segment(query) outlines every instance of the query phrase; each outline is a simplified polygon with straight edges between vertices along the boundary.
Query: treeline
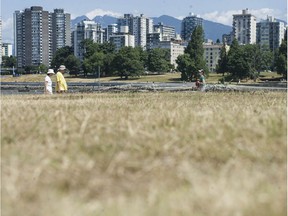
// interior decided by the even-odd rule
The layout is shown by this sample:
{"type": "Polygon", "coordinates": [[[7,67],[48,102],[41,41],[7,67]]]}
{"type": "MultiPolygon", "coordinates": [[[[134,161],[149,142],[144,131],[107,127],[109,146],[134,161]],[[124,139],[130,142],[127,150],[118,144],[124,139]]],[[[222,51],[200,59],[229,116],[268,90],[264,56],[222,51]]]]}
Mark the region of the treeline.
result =
{"type": "Polygon", "coordinates": [[[83,61],[82,62],[75,57],[71,47],[65,47],[58,50],[54,56],[51,64],[53,68],[58,68],[60,64],[65,64],[71,74],[77,76],[79,75],[100,77],[107,76],[118,76],[124,79],[128,79],[128,77],[136,77],[142,75],[146,71],[162,73],[170,71],[173,67],[170,63],[170,53],[168,49],[163,49],[159,48],[145,51],[140,47],[123,47],[119,50],[117,52],[113,43],[102,43],[104,44],[95,43],[91,40],[86,39],[81,43],[81,47],[84,51],[83,61]]]}
{"type": "MultiPolygon", "coordinates": [[[[229,80],[248,79],[255,79],[259,76],[261,71],[276,71],[285,78],[287,78],[287,31],[279,49],[274,52],[271,51],[268,46],[262,46],[255,44],[243,45],[239,45],[235,38],[233,41],[228,51],[224,43],[220,53],[220,57],[216,69],[217,73],[221,73],[226,74],[225,78],[229,80]]],[[[191,39],[186,48],[183,55],[180,55],[177,60],[178,70],[181,71],[181,79],[187,81],[192,81],[199,76],[198,71],[200,69],[204,69],[206,76],[209,76],[209,72],[204,57],[204,50],[203,46],[204,38],[204,32],[201,26],[197,26],[192,33],[191,39]]]]}
{"type": "Polygon", "coordinates": [[[273,52],[269,49],[268,45],[266,46],[261,46],[257,44],[239,45],[237,40],[235,38],[230,47],[229,51],[226,50],[225,45],[223,45],[217,67],[216,71],[223,74],[228,73],[230,79],[242,79],[246,78],[255,79],[260,76],[259,75],[261,71],[276,71],[280,74],[285,78],[287,78],[287,30],[284,38],[282,41],[280,48],[273,52]]]}

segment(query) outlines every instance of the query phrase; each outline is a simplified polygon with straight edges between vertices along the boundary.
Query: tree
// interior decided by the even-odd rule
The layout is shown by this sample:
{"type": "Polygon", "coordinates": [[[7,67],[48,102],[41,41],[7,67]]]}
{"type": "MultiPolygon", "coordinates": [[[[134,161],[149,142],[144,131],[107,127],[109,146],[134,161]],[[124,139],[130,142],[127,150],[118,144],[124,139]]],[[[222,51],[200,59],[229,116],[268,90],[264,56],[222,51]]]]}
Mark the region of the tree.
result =
{"type": "Polygon", "coordinates": [[[169,69],[169,51],[166,49],[157,48],[149,50],[148,55],[148,70],[154,72],[162,73],[163,72],[167,72],[169,69]]]}
{"type": "Polygon", "coordinates": [[[76,75],[76,77],[79,73],[81,69],[81,63],[79,59],[77,58],[72,54],[70,55],[66,58],[64,62],[65,66],[69,69],[69,74],[72,75],[76,75]]]}
{"type": "Polygon", "coordinates": [[[192,79],[192,75],[191,71],[196,71],[197,69],[194,64],[189,55],[187,54],[182,55],[178,56],[176,62],[178,66],[177,67],[178,70],[181,71],[181,80],[187,81],[191,81],[192,79]]]}
{"type": "Polygon", "coordinates": [[[283,39],[279,49],[278,53],[276,57],[276,61],[275,64],[277,73],[283,75],[286,79],[287,77],[287,30],[286,28],[284,39],[283,39]]]}
{"type": "Polygon", "coordinates": [[[71,75],[72,74],[77,75],[81,69],[81,64],[80,60],[75,57],[74,54],[72,47],[66,46],[65,47],[59,48],[56,52],[51,62],[51,67],[55,69],[55,72],[59,67],[61,65],[65,65],[71,75]]]}
{"type": "Polygon", "coordinates": [[[223,45],[220,51],[220,57],[218,61],[218,63],[216,67],[216,72],[218,73],[222,73],[224,77],[225,72],[227,72],[227,68],[228,58],[227,54],[226,45],[224,42],[223,45]]]}
{"type": "Polygon", "coordinates": [[[249,77],[250,66],[246,59],[244,57],[244,50],[243,48],[239,46],[238,42],[235,38],[232,42],[228,55],[228,59],[227,68],[228,70],[231,74],[234,79],[241,79],[249,77]]]}
{"type": "Polygon", "coordinates": [[[89,73],[96,74],[96,70],[98,74],[99,67],[102,67],[104,64],[105,55],[104,53],[100,51],[101,52],[96,52],[91,56],[89,58],[85,58],[83,62],[83,66],[84,74],[87,75],[89,73]]]}
{"type": "Polygon", "coordinates": [[[64,65],[70,70],[67,63],[67,59],[70,55],[74,55],[72,47],[66,46],[65,47],[59,48],[56,52],[52,59],[51,63],[51,67],[55,69],[56,70],[58,69],[60,65],[64,65]]]}
{"type": "Polygon", "coordinates": [[[12,56],[2,56],[2,67],[7,68],[12,68],[16,66],[16,57],[12,56]]]}
{"type": "Polygon", "coordinates": [[[116,54],[114,53],[108,53],[104,55],[106,56],[105,57],[103,61],[103,65],[101,69],[101,75],[104,76],[108,76],[113,75],[113,67],[112,63],[114,59],[116,54]]]}
{"type": "Polygon", "coordinates": [[[136,49],[138,48],[126,47],[122,47],[118,52],[115,57],[113,62],[114,70],[114,74],[118,75],[122,78],[128,79],[129,76],[138,76],[142,74],[143,74],[144,70],[143,62],[141,62],[141,60],[139,50],[136,49]]]}
{"type": "Polygon", "coordinates": [[[203,44],[204,40],[204,32],[202,26],[197,26],[193,31],[191,36],[191,40],[189,41],[188,45],[184,51],[184,52],[187,56],[182,57],[178,55],[177,64],[182,66],[177,68],[181,73],[185,74],[181,75],[182,79],[187,81],[193,77],[196,77],[198,74],[198,70],[200,69],[204,69],[206,76],[208,75],[209,71],[206,65],[206,64],[205,60],[203,56],[204,52],[203,44]],[[182,68],[186,66],[189,68],[182,68]],[[189,55],[189,59],[187,58],[189,55]],[[180,62],[183,61],[185,62],[180,62]]]}

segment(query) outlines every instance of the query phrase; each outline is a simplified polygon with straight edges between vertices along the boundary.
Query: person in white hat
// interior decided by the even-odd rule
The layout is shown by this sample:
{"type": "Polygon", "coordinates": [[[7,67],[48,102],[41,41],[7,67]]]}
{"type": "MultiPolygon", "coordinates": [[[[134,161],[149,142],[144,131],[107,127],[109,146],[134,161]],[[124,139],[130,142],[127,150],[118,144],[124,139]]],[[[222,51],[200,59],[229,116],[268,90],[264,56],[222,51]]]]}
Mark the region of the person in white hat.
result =
{"type": "Polygon", "coordinates": [[[56,92],[58,93],[62,93],[67,91],[68,89],[68,87],[65,79],[63,75],[65,73],[66,67],[63,65],[62,64],[59,68],[57,73],[56,74],[56,92]]]}
{"type": "Polygon", "coordinates": [[[44,94],[53,94],[52,87],[52,83],[51,76],[53,76],[55,74],[53,69],[49,69],[45,78],[45,83],[44,94]]]}

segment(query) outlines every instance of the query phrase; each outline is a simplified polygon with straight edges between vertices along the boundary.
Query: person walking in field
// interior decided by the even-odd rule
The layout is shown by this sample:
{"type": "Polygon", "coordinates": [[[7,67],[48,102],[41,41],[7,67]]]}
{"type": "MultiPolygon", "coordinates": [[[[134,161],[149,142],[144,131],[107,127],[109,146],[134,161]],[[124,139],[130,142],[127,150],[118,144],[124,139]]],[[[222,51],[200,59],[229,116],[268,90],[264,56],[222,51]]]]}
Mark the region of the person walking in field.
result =
{"type": "Polygon", "coordinates": [[[49,69],[45,78],[44,93],[45,94],[53,94],[52,87],[52,82],[51,77],[55,74],[53,69],[49,69]]]}
{"type": "Polygon", "coordinates": [[[205,78],[204,71],[202,68],[200,71],[199,69],[200,76],[199,83],[199,87],[200,91],[205,91],[205,87],[206,83],[205,78]]]}
{"type": "Polygon", "coordinates": [[[63,93],[67,91],[68,89],[68,87],[66,81],[64,77],[64,75],[66,68],[64,65],[61,65],[58,70],[57,74],[56,75],[56,92],[59,93],[63,93]]]}

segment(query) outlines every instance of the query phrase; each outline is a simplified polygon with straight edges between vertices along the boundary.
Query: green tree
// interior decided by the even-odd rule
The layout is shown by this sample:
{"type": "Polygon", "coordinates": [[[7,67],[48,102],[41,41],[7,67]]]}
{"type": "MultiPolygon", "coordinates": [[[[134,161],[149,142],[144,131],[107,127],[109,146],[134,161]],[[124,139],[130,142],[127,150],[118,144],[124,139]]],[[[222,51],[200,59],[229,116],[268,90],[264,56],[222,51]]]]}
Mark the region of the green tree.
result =
{"type": "Polygon", "coordinates": [[[200,69],[204,69],[206,77],[207,75],[208,77],[209,72],[208,68],[207,68],[205,60],[203,56],[204,52],[203,44],[204,40],[204,32],[202,26],[197,26],[193,31],[191,36],[191,40],[189,41],[188,45],[184,51],[184,54],[188,55],[190,60],[188,60],[187,56],[184,57],[178,56],[177,62],[178,66],[177,70],[178,69],[181,73],[185,74],[181,75],[182,79],[187,81],[193,77],[199,76],[198,75],[198,70],[200,69]],[[182,68],[186,65],[189,68],[182,68]],[[180,61],[185,61],[183,62],[180,61]],[[189,62],[186,61],[191,61],[189,62]]]}
{"type": "Polygon", "coordinates": [[[218,73],[222,73],[224,77],[225,72],[227,72],[228,56],[226,48],[226,44],[224,43],[220,51],[220,59],[219,57],[218,63],[216,67],[216,72],[218,73]]]}
{"type": "Polygon", "coordinates": [[[88,75],[86,74],[91,73],[95,75],[100,75],[98,74],[99,70],[99,66],[101,68],[104,64],[105,54],[102,52],[96,52],[88,58],[85,58],[83,62],[83,67],[85,75],[88,75]]]}
{"type": "Polygon", "coordinates": [[[141,62],[141,57],[139,52],[136,48],[128,47],[122,47],[118,52],[115,57],[113,63],[114,69],[114,73],[122,78],[128,79],[129,76],[138,76],[144,73],[144,66],[142,60],[141,62]]]}
{"type": "Polygon", "coordinates": [[[67,69],[68,69],[70,74],[76,75],[80,72],[81,68],[81,64],[80,60],[75,57],[74,54],[72,47],[67,46],[60,48],[59,48],[52,59],[51,63],[51,67],[55,69],[56,72],[60,65],[65,65],[67,69]]]}
{"type": "Polygon", "coordinates": [[[166,49],[157,48],[149,50],[148,55],[148,69],[149,71],[161,73],[166,72],[169,70],[169,65],[170,59],[168,58],[169,56],[169,51],[166,49]]]}
{"type": "Polygon", "coordinates": [[[134,48],[139,54],[141,63],[142,63],[145,69],[148,69],[148,65],[149,63],[148,58],[149,52],[146,50],[142,50],[144,49],[140,46],[138,46],[134,48]]]}
{"type": "Polygon", "coordinates": [[[268,45],[262,45],[260,48],[260,60],[261,61],[257,62],[259,71],[268,70],[272,70],[273,66],[274,57],[274,53],[270,50],[268,45]]]}
{"type": "Polygon", "coordinates": [[[243,47],[240,47],[237,40],[235,38],[232,42],[228,55],[228,59],[227,68],[230,73],[234,79],[241,79],[249,77],[250,73],[250,66],[248,61],[247,63],[247,59],[244,58],[244,51],[243,47]]]}
{"type": "Polygon", "coordinates": [[[192,75],[191,71],[195,71],[198,69],[195,66],[193,61],[191,61],[189,54],[179,55],[176,61],[177,65],[178,65],[177,68],[180,72],[181,70],[181,80],[187,81],[191,81],[192,79],[192,75]]]}
{"type": "Polygon", "coordinates": [[[69,69],[69,74],[72,75],[76,75],[76,77],[79,73],[81,69],[81,63],[79,59],[74,56],[74,54],[72,54],[70,55],[66,58],[64,62],[65,66],[69,69]]]}
{"type": "Polygon", "coordinates": [[[2,56],[2,67],[7,68],[11,68],[16,67],[16,64],[17,60],[15,56],[2,56]]]}
{"type": "Polygon", "coordinates": [[[277,73],[283,75],[286,79],[287,77],[287,30],[286,28],[284,39],[283,39],[276,57],[276,61],[275,64],[277,73]]]}
{"type": "Polygon", "coordinates": [[[104,55],[106,56],[105,57],[103,61],[103,66],[101,68],[101,76],[109,76],[113,75],[113,66],[112,64],[116,54],[114,53],[108,53],[104,55]]]}
{"type": "Polygon", "coordinates": [[[65,65],[70,71],[70,69],[67,63],[67,59],[70,55],[74,55],[72,47],[66,46],[65,47],[59,48],[54,55],[51,62],[51,67],[55,69],[56,70],[58,69],[60,65],[65,65]]]}

